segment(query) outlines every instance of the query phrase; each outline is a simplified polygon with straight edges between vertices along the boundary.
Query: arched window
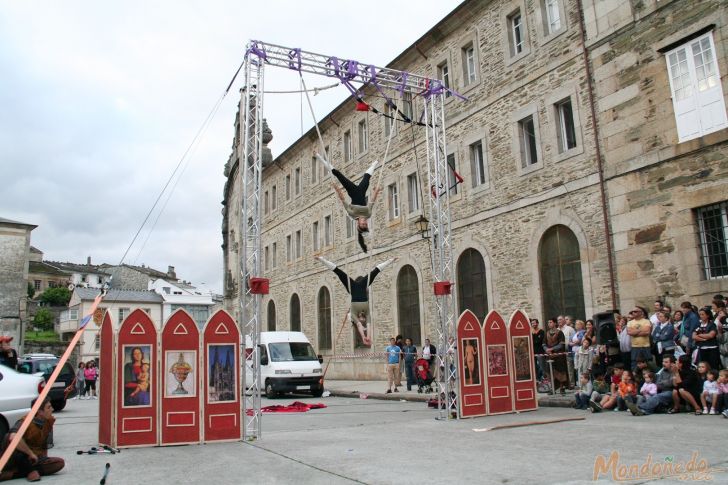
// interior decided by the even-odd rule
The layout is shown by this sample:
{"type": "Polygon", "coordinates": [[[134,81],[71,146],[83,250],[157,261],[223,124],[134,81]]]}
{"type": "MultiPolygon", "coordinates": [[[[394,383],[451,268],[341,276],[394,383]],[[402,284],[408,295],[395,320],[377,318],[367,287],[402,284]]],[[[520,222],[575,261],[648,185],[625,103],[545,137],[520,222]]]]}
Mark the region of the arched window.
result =
{"type": "Polygon", "coordinates": [[[476,249],[469,248],[462,253],[457,262],[457,272],[458,280],[457,284],[459,313],[461,313],[467,309],[471,310],[482,322],[488,311],[485,264],[481,255],[476,249]]]}
{"type": "Polygon", "coordinates": [[[291,331],[301,331],[300,301],[298,295],[294,293],[291,298],[290,303],[289,316],[290,314],[290,327],[291,331]]]}
{"type": "Polygon", "coordinates": [[[276,331],[276,310],[274,301],[270,300],[268,304],[267,311],[267,331],[276,331]]]}
{"type": "Polygon", "coordinates": [[[331,327],[331,299],[329,291],[326,287],[322,287],[319,291],[318,296],[318,344],[319,350],[332,348],[331,327]]]}
{"type": "Polygon", "coordinates": [[[418,276],[414,268],[410,265],[405,265],[400,269],[397,279],[397,297],[399,328],[399,333],[405,338],[411,338],[414,344],[418,346],[422,343],[421,336],[418,276]]]}
{"type": "Polygon", "coordinates": [[[563,225],[556,225],[549,228],[544,234],[540,242],[538,254],[539,258],[539,267],[544,318],[549,318],[561,315],[569,315],[579,319],[585,319],[585,312],[579,243],[573,232],[567,227],[563,225]]]}

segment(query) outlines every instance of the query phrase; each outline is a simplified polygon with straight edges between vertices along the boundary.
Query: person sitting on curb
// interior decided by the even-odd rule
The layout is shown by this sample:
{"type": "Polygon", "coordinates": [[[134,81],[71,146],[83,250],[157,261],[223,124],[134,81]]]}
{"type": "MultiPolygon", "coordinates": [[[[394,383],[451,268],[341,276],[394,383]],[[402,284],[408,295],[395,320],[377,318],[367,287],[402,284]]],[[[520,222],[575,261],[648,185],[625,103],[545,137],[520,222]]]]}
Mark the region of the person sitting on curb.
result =
{"type": "MultiPolygon", "coordinates": [[[[43,402],[10,458],[4,469],[0,474],[0,481],[23,477],[32,482],[39,481],[42,475],[50,475],[62,470],[65,464],[64,459],[47,456],[47,450],[53,446],[53,428],[55,420],[52,414],[53,409],[49,398],[45,398],[43,402]]],[[[0,456],[4,453],[22,425],[27,416],[23,416],[9,431],[0,444],[0,456]]],[[[32,405],[36,404],[34,399],[32,405]]]]}
{"type": "Polygon", "coordinates": [[[662,368],[655,374],[655,382],[657,389],[657,393],[639,404],[631,403],[627,403],[627,407],[633,415],[639,416],[652,414],[658,412],[664,412],[673,402],[673,370],[676,360],[673,355],[665,355],[662,360],[662,368]]]}

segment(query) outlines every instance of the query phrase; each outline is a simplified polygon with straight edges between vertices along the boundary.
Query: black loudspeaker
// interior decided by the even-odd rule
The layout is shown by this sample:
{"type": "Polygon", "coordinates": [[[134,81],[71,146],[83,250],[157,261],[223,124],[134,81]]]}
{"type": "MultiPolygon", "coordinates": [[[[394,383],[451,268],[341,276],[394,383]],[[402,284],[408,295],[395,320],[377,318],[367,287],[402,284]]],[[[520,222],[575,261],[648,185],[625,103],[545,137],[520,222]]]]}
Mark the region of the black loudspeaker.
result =
{"type": "Polygon", "coordinates": [[[597,340],[597,344],[602,345],[619,345],[619,339],[616,330],[615,313],[619,313],[616,309],[611,311],[601,312],[593,315],[593,318],[596,331],[597,340]]]}

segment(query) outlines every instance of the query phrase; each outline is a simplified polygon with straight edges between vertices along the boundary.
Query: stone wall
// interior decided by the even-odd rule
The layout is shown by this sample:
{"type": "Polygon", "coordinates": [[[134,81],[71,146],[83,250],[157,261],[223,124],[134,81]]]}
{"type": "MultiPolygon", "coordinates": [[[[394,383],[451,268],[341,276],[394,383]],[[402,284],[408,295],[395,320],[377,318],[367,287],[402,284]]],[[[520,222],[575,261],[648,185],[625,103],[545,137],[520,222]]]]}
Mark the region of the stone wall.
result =
{"type": "Polygon", "coordinates": [[[18,343],[21,318],[25,318],[25,312],[27,293],[28,260],[30,241],[30,233],[35,226],[17,223],[4,222],[0,219],[0,335],[11,335],[18,343]]]}

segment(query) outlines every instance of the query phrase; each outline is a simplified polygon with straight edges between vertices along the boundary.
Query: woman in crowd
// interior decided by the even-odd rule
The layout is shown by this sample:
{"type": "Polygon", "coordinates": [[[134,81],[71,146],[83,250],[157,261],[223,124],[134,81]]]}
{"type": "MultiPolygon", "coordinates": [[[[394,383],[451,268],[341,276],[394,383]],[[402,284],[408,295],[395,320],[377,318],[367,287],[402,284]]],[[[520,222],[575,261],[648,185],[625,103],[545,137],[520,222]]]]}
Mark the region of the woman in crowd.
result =
{"type": "Polygon", "coordinates": [[[554,392],[558,389],[563,395],[568,384],[568,372],[567,368],[566,355],[563,355],[565,351],[565,338],[563,333],[558,329],[555,318],[548,319],[548,330],[546,334],[545,342],[543,348],[546,354],[562,354],[562,355],[547,356],[547,360],[553,360],[552,368],[553,372],[554,392]]]}
{"type": "Polygon", "coordinates": [[[681,310],[676,310],[673,314],[672,318],[674,329],[674,339],[676,344],[680,346],[680,340],[683,322],[683,314],[681,310]]]}
{"type": "Polygon", "coordinates": [[[627,325],[628,321],[626,317],[622,316],[617,320],[617,331],[619,342],[621,361],[625,368],[631,368],[631,336],[628,335],[627,330],[627,325]]]}
{"type": "Polygon", "coordinates": [[[87,362],[84,372],[85,386],[86,391],[88,394],[88,399],[97,399],[96,392],[97,368],[96,370],[95,361],[91,360],[92,361],[87,362]]]}
{"type": "Polygon", "coordinates": [[[697,361],[704,361],[709,363],[711,368],[716,370],[720,369],[720,355],[718,347],[717,330],[710,307],[706,307],[699,310],[698,315],[700,321],[700,325],[693,333],[693,340],[694,344],[697,349],[697,361]]]}
{"type": "Polygon", "coordinates": [[[655,347],[655,355],[657,359],[657,362],[662,362],[663,357],[667,355],[674,355],[675,343],[674,327],[670,320],[670,314],[665,311],[658,311],[656,315],[659,323],[653,328],[652,335],[652,340],[655,347]]]}
{"type": "Polygon", "coordinates": [[[78,363],[78,367],[75,374],[76,378],[76,385],[77,395],[72,399],[81,399],[81,400],[85,399],[85,378],[84,374],[85,368],[85,363],[82,361],[78,363]]]}
{"type": "MultiPolygon", "coordinates": [[[[531,327],[531,334],[533,341],[533,347],[536,354],[542,352],[545,336],[544,330],[540,328],[539,320],[534,318],[530,319],[531,327]]],[[[540,381],[543,379],[543,369],[542,369],[539,357],[535,357],[535,365],[537,376],[537,380],[540,381]]]]}
{"type": "Polygon", "coordinates": [[[697,372],[692,367],[689,355],[682,355],[677,362],[677,366],[673,368],[673,408],[668,411],[669,414],[679,413],[681,404],[689,404],[694,410],[696,415],[702,415],[702,410],[698,404],[702,390],[702,382],[697,372]]]}

